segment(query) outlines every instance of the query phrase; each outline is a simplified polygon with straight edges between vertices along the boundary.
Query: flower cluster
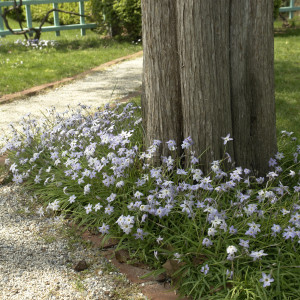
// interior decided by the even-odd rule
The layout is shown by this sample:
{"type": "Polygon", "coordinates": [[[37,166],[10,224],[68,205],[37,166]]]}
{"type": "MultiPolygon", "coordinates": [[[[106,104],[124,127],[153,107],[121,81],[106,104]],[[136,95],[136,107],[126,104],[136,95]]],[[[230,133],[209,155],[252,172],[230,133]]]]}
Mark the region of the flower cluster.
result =
{"type": "MultiPolygon", "coordinates": [[[[225,171],[223,161],[229,162],[229,154],[222,160],[212,161],[210,173],[204,174],[199,163],[202,159],[190,150],[193,143],[192,138],[188,137],[178,146],[174,140],[164,141],[153,140],[152,145],[143,151],[141,119],[137,105],[130,103],[125,105],[107,106],[95,111],[81,104],[75,109],[59,113],[52,107],[40,120],[31,119],[30,115],[20,120],[21,132],[11,125],[11,135],[5,138],[5,143],[1,151],[10,154],[9,166],[14,182],[32,187],[40,197],[46,201],[46,211],[70,211],[88,226],[96,228],[103,234],[110,234],[114,236],[125,236],[127,241],[134,247],[147,247],[153,257],[148,259],[158,266],[168,259],[174,259],[195,269],[199,281],[214,277],[214,272],[222,272],[227,280],[239,280],[248,274],[257,280],[257,267],[265,272],[260,280],[265,288],[275,280],[265,273],[279,274],[281,270],[277,264],[279,251],[287,270],[296,276],[293,267],[300,259],[287,254],[299,251],[300,241],[299,165],[298,158],[300,147],[294,144],[296,150],[285,153],[281,149],[270,162],[271,171],[263,177],[255,177],[249,169],[240,167],[233,167],[231,171],[225,171]],[[161,166],[152,167],[149,163],[162,143],[169,149],[169,154],[161,158],[161,166]],[[188,155],[189,166],[185,167],[176,156],[179,147],[188,155]],[[245,265],[252,268],[245,272],[245,265]]],[[[224,146],[233,140],[229,134],[223,138],[224,146]]],[[[290,137],[283,131],[283,139],[286,143],[290,137]]],[[[42,215],[44,211],[39,209],[38,213],[42,215]]]]}
{"type": "Polygon", "coordinates": [[[36,40],[32,39],[26,40],[21,40],[19,39],[15,41],[14,44],[25,47],[38,50],[41,50],[45,48],[53,48],[57,46],[58,42],[53,40],[36,40]]]}

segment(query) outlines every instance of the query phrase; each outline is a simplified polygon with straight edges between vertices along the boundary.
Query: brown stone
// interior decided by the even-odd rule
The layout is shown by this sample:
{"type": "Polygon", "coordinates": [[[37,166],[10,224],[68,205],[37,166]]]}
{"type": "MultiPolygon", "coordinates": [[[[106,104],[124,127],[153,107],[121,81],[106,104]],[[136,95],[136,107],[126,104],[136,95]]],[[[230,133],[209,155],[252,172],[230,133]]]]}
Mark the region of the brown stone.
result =
{"type": "Polygon", "coordinates": [[[90,241],[95,248],[101,248],[103,249],[110,248],[118,244],[118,240],[116,239],[112,239],[104,240],[104,236],[100,234],[93,234],[88,231],[85,231],[82,235],[83,240],[88,241],[90,241]]]}
{"type": "Polygon", "coordinates": [[[140,278],[143,276],[151,272],[150,268],[146,269],[144,264],[144,268],[137,267],[133,265],[131,265],[127,263],[122,263],[117,260],[115,256],[115,253],[113,249],[110,249],[110,250],[103,252],[103,256],[107,258],[114,266],[118,268],[120,272],[126,275],[126,276],[131,282],[136,283],[144,283],[154,281],[164,281],[166,280],[166,276],[165,274],[161,274],[156,276],[151,276],[144,278],[140,278]]]}
{"type": "Polygon", "coordinates": [[[0,156],[0,166],[4,166],[5,164],[5,160],[9,157],[7,155],[4,155],[0,156]]]}
{"type": "Polygon", "coordinates": [[[178,260],[170,259],[165,262],[163,266],[166,271],[167,275],[171,277],[173,277],[174,272],[175,273],[185,265],[187,263],[176,261],[178,260]]]}
{"type": "Polygon", "coordinates": [[[130,260],[130,255],[128,251],[123,249],[120,250],[116,251],[115,252],[115,256],[118,261],[118,262],[123,263],[124,263],[130,260]]]}
{"type": "Polygon", "coordinates": [[[204,263],[207,259],[208,258],[204,255],[198,254],[197,256],[193,257],[193,261],[192,259],[193,265],[200,265],[204,263]]]}
{"type": "Polygon", "coordinates": [[[87,269],[88,267],[88,265],[85,260],[82,260],[80,261],[76,264],[75,264],[73,268],[76,272],[80,272],[87,269]]]}
{"type": "Polygon", "coordinates": [[[175,293],[175,292],[169,284],[165,285],[156,283],[158,284],[147,285],[145,286],[140,286],[140,288],[143,294],[147,297],[152,300],[177,300],[181,299],[183,300],[187,300],[190,298],[182,297],[181,297],[175,293]]]}

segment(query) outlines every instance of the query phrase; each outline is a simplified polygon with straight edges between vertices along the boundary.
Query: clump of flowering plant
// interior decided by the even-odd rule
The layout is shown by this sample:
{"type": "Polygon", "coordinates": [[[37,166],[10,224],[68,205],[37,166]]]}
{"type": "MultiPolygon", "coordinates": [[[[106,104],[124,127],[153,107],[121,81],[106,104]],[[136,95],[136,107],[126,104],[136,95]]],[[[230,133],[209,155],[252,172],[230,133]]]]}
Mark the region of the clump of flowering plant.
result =
{"type": "MultiPolygon", "coordinates": [[[[189,149],[193,142],[190,136],[179,145],[172,140],[166,142],[171,153],[169,157],[163,157],[161,166],[152,167],[149,162],[162,142],[155,139],[151,146],[143,152],[140,108],[132,103],[124,105],[107,106],[95,112],[81,104],[77,109],[59,113],[53,108],[46,113],[44,118],[37,120],[27,117],[20,122],[21,131],[11,125],[11,133],[1,151],[9,153],[9,165],[13,181],[31,189],[45,204],[45,210],[38,209],[40,216],[49,211],[67,214],[82,224],[108,236],[119,237],[123,247],[133,250],[139,258],[162,270],[165,262],[170,259],[178,261],[180,268],[176,272],[180,278],[180,291],[197,299],[222,299],[228,296],[234,299],[242,299],[248,294],[264,296],[268,299],[276,298],[280,293],[291,299],[298,293],[299,282],[300,190],[298,157],[300,149],[291,138],[290,133],[283,131],[280,151],[270,161],[270,172],[263,177],[256,178],[249,169],[237,167],[228,172],[223,169],[223,160],[212,162],[210,174],[203,174],[196,154],[189,149]],[[184,149],[189,157],[190,165],[185,169],[176,155],[177,147],[184,149]]],[[[229,134],[223,138],[225,147],[232,139],[229,134]]]]}
{"type": "Polygon", "coordinates": [[[58,44],[58,42],[54,40],[39,40],[35,39],[21,40],[19,39],[14,42],[15,45],[18,45],[22,47],[25,47],[38,50],[41,50],[45,48],[53,48],[57,46],[58,44]]]}

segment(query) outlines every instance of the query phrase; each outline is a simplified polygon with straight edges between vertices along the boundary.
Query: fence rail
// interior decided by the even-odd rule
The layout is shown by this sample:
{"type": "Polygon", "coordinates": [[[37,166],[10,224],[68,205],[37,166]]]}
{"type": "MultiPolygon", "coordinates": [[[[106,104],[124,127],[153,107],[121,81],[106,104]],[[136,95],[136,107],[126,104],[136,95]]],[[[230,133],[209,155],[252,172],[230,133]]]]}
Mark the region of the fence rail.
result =
{"type": "Polygon", "coordinates": [[[290,0],[290,6],[286,7],[281,7],[279,10],[279,12],[289,12],[289,19],[292,19],[294,15],[295,10],[296,11],[300,11],[300,6],[295,6],[295,0],[290,0]]]}
{"type": "MultiPolygon", "coordinates": [[[[79,14],[84,15],[84,2],[88,1],[90,0],[23,0],[22,2],[25,7],[26,16],[27,28],[23,28],[26,30],[33,27],[32,24],[32,19],[30,6],[40,4],[53,4],[53,8],[58,8],[58,4],[63,3],[78,2],[79,6],[79,14]]],[[[59,13],[56,11],[54,11],[54,26],[48,26],[42,27],[42,32],[56,31],[56,36],[59,36],[61,30],[65,30],[80,29],[81,31],[81,35],[85,35],[87,29],[96,28],[96,24],[92,23],[86,24],[85,21],[85,17],[80,15],[80,24],[64,25],[60,25],[59,18],[59,13]]],[[[7,35],[11,35],[12,33],[4,28],[4,22],[1,16],[0,17],[0,37],[3,37],[7,35]]],[[[0,13],[1,15],[1,7],[7,7],[12,6],[16,3],[13,1],[2,1],[0,4],[0,13]]],[[[16,32],[21,31],[21,29],[15,29],[16,32]]],[[[21,1],[16,1],[18,5],[21,1]]],[[[34,27],[37,29],[39,27],[34,27]]]]}

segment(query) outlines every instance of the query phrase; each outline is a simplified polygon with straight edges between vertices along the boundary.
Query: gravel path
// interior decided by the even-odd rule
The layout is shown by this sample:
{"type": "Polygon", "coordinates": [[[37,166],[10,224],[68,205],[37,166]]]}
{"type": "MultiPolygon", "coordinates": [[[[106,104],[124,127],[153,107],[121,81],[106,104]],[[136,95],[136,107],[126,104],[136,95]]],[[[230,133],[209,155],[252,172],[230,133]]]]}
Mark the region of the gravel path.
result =
{"type": "Polygon", "coordinates": [[[145,298],[135,286],[130,285],[125,277],[116,271],[106,259],[102,257],[99,249],[86,247],[78,240],[72,240],[66,232],[69,227],[65,220],[51,216],[41,216],[37,213],[37,209],[31,202],[32,196],[23,193],[20,187],[12,185],[0,187],[0,300],[11,300],[68,299],[72,300],[87,299],[103,300],[110,299],[134,299],[139,300],[145,298]],[[84,259],[89,267],[83,272],[74,271],[74,266],[84,259]]]}
{"type": "Polygon", "coordinates": [[[127,95],[141,86],[142,68],[143,57],[140,57],[136,59],[123,62],[113,66],[103,71],[96,72],[92,73],[84,78],[42,94],[0,105],[0,136],[4,132],[10,122],[17,123],[23,115],[30,113],[36,117],[40,116],[42,111],[54,105],[58,112],[64,111],[69,105],[74,106],[80,103],[97,107],[113,100],[127,95]]]}
{"type": "MultiPolygon", "coordinates": [[[[105,258],[101,257],[99,249],[88,248],[80,243],[70,239],[65,232],[67,227],[64,220],[55,218],[51,216],[40,216],[33,202],[32,196],[24,194],[19,187],[12,185],[0,186],[0,300],[53,299],[93,299],[97,300],[114,299],[146,299],[135,286],[129,284],[123,276],[114,270],[112,266],[105,258]],[[73,267],[81,260],[86,260],[89,268],[82,272],[76,272],[73,267]]],[[[103,71],[91,74],[80,80],[43,94],[5,104],[0,105],[0,136],[10,122],[17,123],[24,114],[30,113],[38,118],[47,107],[55,106],[59,112],[66,109],[68,105],[72,106],[81,103],[97,107],[118,97],[126,96],[130,92],[141,86],[142,58],[138,58],[130,61],[126,61],[103,71]]]]}

